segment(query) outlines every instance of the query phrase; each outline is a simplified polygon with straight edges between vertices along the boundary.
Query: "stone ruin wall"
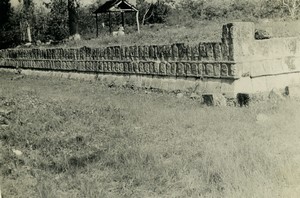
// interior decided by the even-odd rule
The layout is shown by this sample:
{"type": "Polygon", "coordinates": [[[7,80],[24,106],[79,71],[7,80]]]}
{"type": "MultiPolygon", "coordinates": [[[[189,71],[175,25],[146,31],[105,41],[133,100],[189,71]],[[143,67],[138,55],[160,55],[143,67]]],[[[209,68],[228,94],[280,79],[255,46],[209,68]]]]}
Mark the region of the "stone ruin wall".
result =
{"type": "Polygon", "coordinates": [[[201,43],[198,45],[191,46],[183,44],[142,46],[115,46],[99,48],[90,48],[86,47],[70,49],[55,48],[49,49],[12,49],[0,51],[0,63],[2,67],[15,67],[23,69],[32,69],[79,72],[90,72],[108,74],[123,74],[180,77],[189,77],[202,78],[206,77],[213,78],[235,78],[235,66],[232,60],[232,55],[229,46],[219,42],[213,43],[201,43]]]}
{"type": "Polygon", "coordinates": [[[238,28],[241,30],[247,30],[248,34],[246,33],[239,35],[243,32],[237,30],[233,39],[234,57],[237,69],[238,80],[235,81],[235,92],[237,93],[241,92],[246,93],[255,93],[270,92],[273,88],[282,89],[288,86],[300,85],[300,37],[280,37],[260,40],[256,40],[253,36],[255,33],[255,28],[253,23],[243,23],[248,27],[238,28]]]}
{"type": "Polygon", "coordinates": [[[17,68],[27,71],[53,71],[67,73],[95,74],[101,76],[108,76],[121,77],[127,80],[130,78],[134,81],[143,80],[146,82],[138,83],[138,86],[145,86],[149,80],[148,87],[177,90],[178,89],[182,90],[190,89],[200,93],[215,93],[228,94],[234,97],[238,93],[254,93],[270,91],[273,87],[282,88],[291,84],[300,84],[300,40],[298,37],[282,38],[274,38],[262,40],[255,40],[254,36],[255,32],[254,24],[249,22],[237,22],[223,25],[222,40],[219,42],[208,42],[191,45],[180,43],[168,45],[126,46],[115,46],[95,48],[88,48],[88,47],[64,49],[60,48],[36,49],[9,49],[0,51],[0,67],[5,68],[17,68]]]}

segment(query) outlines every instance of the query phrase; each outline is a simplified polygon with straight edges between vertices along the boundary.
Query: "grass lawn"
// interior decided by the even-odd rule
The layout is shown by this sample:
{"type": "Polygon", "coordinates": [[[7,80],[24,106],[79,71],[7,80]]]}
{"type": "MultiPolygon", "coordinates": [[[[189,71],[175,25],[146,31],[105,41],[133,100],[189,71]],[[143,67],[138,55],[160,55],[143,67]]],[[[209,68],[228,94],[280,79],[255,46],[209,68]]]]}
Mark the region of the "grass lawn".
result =
{"type": "Polygon", "coordinates": [[[0,112],[7,112],[2,117],[8,126],[4,125],[0,126],[0,184],[3,197],[7,198],[14,197],[71,197],[181,197],[226,197],[231,198],[252,197],[297,197],[300,183],[300,103],[290,99],[283,101],[268,101],[252,104],[247,108],[231,107],[208,107],[201,105],[199,101],[186,98],[178,98],[174,95],[170,94],[102,86],[99,82],[92,82],[54,78],[27,77],[13,80],[14,74],[1,72],[0,77],[0,112]],[[16,155],[12,149],[21,151],[22,155],[16,155]]]}

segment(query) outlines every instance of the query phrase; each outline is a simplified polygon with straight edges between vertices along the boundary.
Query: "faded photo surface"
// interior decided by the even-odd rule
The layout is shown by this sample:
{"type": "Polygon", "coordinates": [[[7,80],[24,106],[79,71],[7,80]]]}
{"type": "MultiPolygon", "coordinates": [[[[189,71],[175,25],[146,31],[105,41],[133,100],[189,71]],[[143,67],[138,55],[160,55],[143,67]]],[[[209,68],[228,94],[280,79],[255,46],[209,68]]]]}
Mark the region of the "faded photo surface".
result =
{"type": "Polygon", "coordinates": [[[298,198],[300,193],[300,0],[144,0],[0,0],[0,198],[17,197],[98,197],[202,197],[247,198],[259,197],[298,198]]]}

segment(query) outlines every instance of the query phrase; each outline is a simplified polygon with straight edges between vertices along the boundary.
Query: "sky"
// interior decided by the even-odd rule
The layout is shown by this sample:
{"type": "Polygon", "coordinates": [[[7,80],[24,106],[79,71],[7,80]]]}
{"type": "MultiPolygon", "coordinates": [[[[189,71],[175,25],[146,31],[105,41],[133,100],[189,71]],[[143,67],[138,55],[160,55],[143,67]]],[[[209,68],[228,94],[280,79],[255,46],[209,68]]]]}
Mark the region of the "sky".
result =
{"type": "MultiPolygon", "coordinates": [[[[88,5],[93,3],[97,1],[95,0],[78,0],[84,5],[88,5]]],[[[42,5],[43,2],[48,2],[51,0],[32,0],[38,5],[42,5]]],[[[20,0],[10,0],[12,5],[12,6],[16,6],[18,5],[20,0]]],[[[136,0],[128,0],[128,2],[135,4],[132,2],[136,2],[136,0]]],[[[157,0],[145,0],[149,2],[155,1],[157,0]]],[[[107,0],[103,0],[104,2],[107,0]]]]}
{"type": "MultiPolygon", "coordinates": [[[[83,5],[88,5],[95,2],[97,0],[80,0],[83,5]]],[[[38,5],[42,5],[43,2],[49,2],[49,0],[32,0],[38,5]]],[[[20,0],[10,0],[12,5],[13,6],[14,6],[18,5],[20,0]]]]}

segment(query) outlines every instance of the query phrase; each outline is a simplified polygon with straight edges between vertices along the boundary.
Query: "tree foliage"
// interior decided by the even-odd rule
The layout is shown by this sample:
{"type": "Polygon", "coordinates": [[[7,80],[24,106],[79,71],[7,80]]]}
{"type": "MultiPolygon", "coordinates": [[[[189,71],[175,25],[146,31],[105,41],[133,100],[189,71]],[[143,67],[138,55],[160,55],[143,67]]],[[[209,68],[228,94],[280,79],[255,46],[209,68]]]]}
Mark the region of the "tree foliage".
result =
{"type": "Polygon", "coordinates": [[[12,8],[9,0],[1,0],[0,3],[0,49],[14,46],[18,43],[20,42],[18,24],[17,18],[14,14],[14,10],[12,8]]]}
{"type": "Polygon", "coordinates": [[[50,2],[45,4],[46,8],[48,8],[49,9],[47,25],[47,34],[51,39],[56,40],[61,40],[65,38],[69,35],[68,18],[68,5],[66,0],[51,0],[50,2]]]}
{"type": "MultiPolygon", "coordinates": [[[[95,24],[95,17],[93,13],[105,0],[97,0],[96,3],[86,6],[80,6],[80,0],[50,0],[42,6],[35,6],[32,0],[23,0],[22,6],[12,8],[10,4],[10,0],[0,0],[0,48],[15,46],[24,40],[24,29],[28,23],[31,27],[33,40],[49,41],[49,39],[56,40],[61,40],[67,38],[75,32],[81,34],[84,38],[94,36],[96,31],[95,24]]],[[[182,0],[178,1],[170,0],[159,0],[155,1],[137,0],[136,6],[139,11],[140,24],[166,23],[169,25],[184,25],[188,24],[193,25],[193,21],[206,20],[216,20],[220,21],[239,20],[254,20],[263,18],[298,19],[300,14],[300,0],[209,0],[182,0]]],[[[134,31],[136,23],[135,13],[125,13],[125,23],[127,27],[125,30],[134,31]]],[[[114,13],[112,17],[113,28],[120,26],[122,21],[120,13],[114,13]]],[[[108,15],[102,13],[99,17],[99,24],[109,25],[109,20],[108,15]]],[[[100,31],[107,31],[107,27],[100,26],[100,31]]]]}
{"type": "Polygon", "coordinates": [[[79,4],[77,0],[68,0],[68,13],[69,19],[68,17],[69,31],[70,35],[78,34],[78,12],[79,4]]]}
{"type": "Polygon", "coordinates": [[[289,14],[292,19],[296,19],[299,13],[300,5],[300,0],[282,0],[282,4],[284,8],[288,11],[289,14]]]}
{"type": "Polygon", "coordinates": [[[10,0],[1,0],[0,3],[0,28],[2,28],[9,20],[11,13],[12,15],[11,3],[10,5],[10,0]]]}

